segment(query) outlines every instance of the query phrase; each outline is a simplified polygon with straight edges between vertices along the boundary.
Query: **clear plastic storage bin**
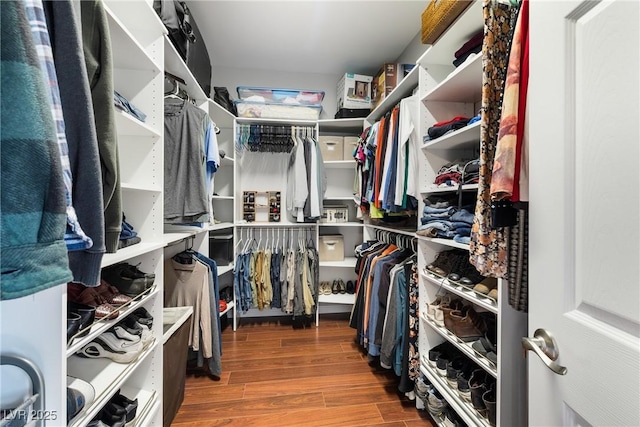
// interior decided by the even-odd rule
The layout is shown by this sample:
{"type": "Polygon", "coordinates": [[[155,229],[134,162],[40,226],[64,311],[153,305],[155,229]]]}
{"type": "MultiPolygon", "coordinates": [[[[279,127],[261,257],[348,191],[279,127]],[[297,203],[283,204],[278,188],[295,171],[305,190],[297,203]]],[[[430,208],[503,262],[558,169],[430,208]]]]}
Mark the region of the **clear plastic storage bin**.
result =
{"type": "Polygon", "coordinates": [[[264,103],[241,100],[236,100],[234,103],[237,109],[238,117],[247,118],[260,118],[277,119],[300,120],[318,120],[322,110],[322,106],[312,106],[292,105],[273,103],[264,103]]]}
{"type": "Polygon", "coordinates": [[[245,100],[255,102],[272,103],[290,105],[321,106],[324,96],[324,91],[310,90],[284,89],[258,87],[238,86],[237,90],[240,100],[245,100]]]}

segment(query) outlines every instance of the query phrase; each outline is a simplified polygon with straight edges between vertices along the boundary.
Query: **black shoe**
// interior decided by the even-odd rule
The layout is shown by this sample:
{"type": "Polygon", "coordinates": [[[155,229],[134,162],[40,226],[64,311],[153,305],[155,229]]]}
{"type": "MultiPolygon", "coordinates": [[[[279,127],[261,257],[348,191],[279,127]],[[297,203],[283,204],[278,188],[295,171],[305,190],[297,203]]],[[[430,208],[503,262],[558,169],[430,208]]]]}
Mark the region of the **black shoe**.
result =
{"type": "Polygon", "coordinates": [[[355,284],[353,281],[349,280],[348,280],[346,284],[346,292],[349,294],[354,294],[355,292],[355,284]]]}
{"type": "Polygon", "coordinates": [[[142,325],[147,325],[151,329],[153,322],[153,316],[143,307],[139,307],[141,308],[136,309],[132,314],[138,322],[142,325]]]}
{"type": "Polygon", "coordinates": [[[69,344],[76,333],[79,331],[81,323],[81,317],[78,313],[68,312],[67,315],[67,333],[66,331],[67,339],[67,344],[69,344]]]}
{"type": "Polygon", "coordinates": [[[138,405],[138,399],[131,400],[126,397],[118,392],[110,401],[120,406],[126,411],[126,422],[128,423],[132,421],[136,416],[138,405]]]}
{"type": "Polygon", "coordinates": [[[79,329],[81,332],[77,337],[82,337],[87,335],[90,331],[90,327],[93,323],[95,319],[95,314],[96,308],[85,304],[78,303],[68,300],[67,303],[67,311],[74,313],[79,314],[81,318],[79,329]]]}

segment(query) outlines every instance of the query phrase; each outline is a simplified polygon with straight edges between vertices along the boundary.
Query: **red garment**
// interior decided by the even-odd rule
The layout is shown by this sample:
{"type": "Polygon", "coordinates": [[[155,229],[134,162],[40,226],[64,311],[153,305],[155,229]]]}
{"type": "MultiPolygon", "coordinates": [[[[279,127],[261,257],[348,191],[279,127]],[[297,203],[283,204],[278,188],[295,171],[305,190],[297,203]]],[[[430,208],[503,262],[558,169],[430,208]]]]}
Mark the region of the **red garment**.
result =
{"type": "Polygon", "coordinates": [[[463,116],[457,116],[447,121],[438,122],[432,125],[432,127],[437,127],[446,125],[457,121],[464,120],[470,120],[470,118],[463,116]]]}
{"type": "Polygon", "coordinates": [[[523,45],[521,63],[521,78],[519,90],[519,101],[518,116],[523,119],[518,121],[517,130],[518,139],[517,139],[514,180],[513,193],[511,201],[520,201],[520,178],[522,151],[525,123],[525,114],[527,102],[529,73],[529,10],[528,0],[524,0],[521,7],[522,21],[522,32],[524,40],[523,45]]]}

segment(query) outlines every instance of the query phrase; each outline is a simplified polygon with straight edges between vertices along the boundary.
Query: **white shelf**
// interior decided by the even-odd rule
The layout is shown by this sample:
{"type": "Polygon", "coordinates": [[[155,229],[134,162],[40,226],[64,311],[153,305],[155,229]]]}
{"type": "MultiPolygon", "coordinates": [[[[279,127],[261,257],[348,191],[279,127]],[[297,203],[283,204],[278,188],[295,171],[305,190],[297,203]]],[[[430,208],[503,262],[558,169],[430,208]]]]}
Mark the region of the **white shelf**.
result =
{"type": "Polygon", "coordinates": [[[337,160],[335,161],[324,161],[324,167],[328,169],[354,169],[355,171],[356,165],[356,161],[354,160],[337,160]]]}
{"type": "Polygon", "coordinates": [[[338,304],[353,305],[356,299],[356,295],[347,293],[343,294],[332,294],[327,295],[321,294],[318,295],[318,302],[328,304],[338,304]]]}
{"type": "Polygon", "coordinates": [[[120,249],[115,253],[111,254],[105,254],[103,257],[101,267],[102,268],[145,254],[164,247],[165,245],[164,241],[160,242],[147,243],[143,242],[120,249]]]}
{"type": "Polygon", "coordinates": [[[321,133],[340,132],[356,131],[357,130],[360,134],[363,130],[364,126],[364,118],[345,118],[341,119],[324,119],[318,120],[319,129],[321,133]]]}
{"type": "MultiPolygon", "coordinates": [[[[202,102],[208,99],[204,92],[193,75],[184,62],[182,58],[171,42],[166,34],[164,37],[164,70],[182,79],[187,83],[183,87],[189,95],[189,96],[197,101],[202,102]]],[[[219,126],[221,125],[216,122],[219,126]]]]}
{"type": "Polygon", "coordinates": [[[147,137],[156,140],[160,139],[161,135],[152,127],[146,123],[139,120],[133,116],[115,107],[114,106],[116,125],[118,135],[129,135],[141,137],[147,137]]]}
{"type": "Polygon", "coordinates": [[[442,36],[437,40],[435,44],[428,48],[425,52],[416,62],[423,67],[427,68],[431,65],[451,65],[455,58],[454,53],[474,35],[483,29],[483,24],[482,1],[475,0],[448,28],[442,36]]]}
{"type": "Polygon", "coordinates": [[[425,323],[433,329],[444,338],[471,359],[479,366],[495,378],[497,378],[497,368],[485,357],[476,353],[471,346],[470,343],[465,343],[447,329],[439,326],[429,320],[423,313],[420,318],[425,323]]]}
{"type": "Polygon", "coordinates": [[[470,402],[460,397],[458,393],[450,387],[448,383],[427,363],[423,354],[420,369],[421,371],[436,388],[449,404],[468,426],[481,427],[491,427],[487,420],[480,416],[470,402]]]}
{"type": "Polygon", "coordinates": [[[233,228],[234,224],[230,222],[222,222],[218,224],[213,224],[208,226],[207,228],[210,232],[211,231],[226,229],[233,228]]]}
{"type": "Polygon", "coordinates": [[[280,119],[258,118],[248,118],[238,117],[236,119],[237,123],[246,123],[250,124],[253,123],[260,124],[258,123],[269,124],[297,125],[315,127],[318,121],[314,120],[307,120],[285,119],[280,119]]]}
{"type": "Polygon", "coordinates": [[[158,294],[158,287],[154,283],[154,287],[147,293],[137,297],[129,304],[119,308],[120,315],[115,319],[109,320],[104,318],[99,320],[96,320],[91,327],[90,332],[84,337],[74,339],[66,351],[66,357],[68,358],[72,356],[86,344],[119,322],[139,307],[143,306],[153,297],[158,294]]]}
{"type": "Polygon", "coordinates": [[[444,80],[425,95],[422,99],[423,102],[433,102],[437,101],[456,102],[475,102],[481,100],[482,90],[482,55],[480,53],[470,60],[462,64],[457,68],[444,80]]]}
{"type": "Polygon", "coordinates": [[[385,226],[381,226],[370,224],[364,223],[364,226],[379,230],[386,231],[398,234],[407,235],[407,236],[416,237],[416,235],[415,230],[407,229],[398,229],[390,227],[385,226]]]}
{"type": "Polygon", "coordinates": [[[128,387],[122,387],[120,393],[131,400],[138,399],[138,408],[136,412],[136,417],[132,420],[131,424],[127,423],[127,427],[149,426],[153,415],[155,407],[159,406],[159,399],[156,391],[142,390],[138,390],[128,387]]]}
{"type": "Polygon", "coordinates": [[[235,308],[235,302],[233,301],[229,301],[228,303],[227,301],[227,306],[225,310],[221,312],[220,313],[220,317],[221,317],[230,311],[235,308]]]}
{"type": "Polygon", "coordinates": [[[363,223],[359,222],[346,222],[344,223],[319,223],[318,225],[321,227],[363,227],[363,223]]]}
{"type": "Polygon", "coordinates": [[[424,279],[441,288],[459,296],[468,301],[497,315],[498,311],[497,301],[485,296],[483,297],[478,293],[451,282],[447,279],[422,271],[420,274],[424,279]]]}
{"type": "Polygon", "coordinates": [[[86,425],[101,409],[121,387],[130,375],[145,361],[148,356],[154,352],[159,344],[156,340],[133,362],[128,364],[115,363],[106,358],[94,359],[88,359],[77,356],[73,356],[68,359],[67,370],[68,375],[88,381],[92,385],[95,390],[96,396],[94,402],[85,410],[84,414],[77,416],[68,427],[77,427],[86,425]]]}
{"type": "Polygon", "coordinates": [[[170,338],[186,321],[193,313],[193,306],[180,306],[178,307],[163,307],[163,319],[162,317],[163,330],[162,341],[164,346],[170,338]],[[169,329],[164,329],[165,325],[170,325],[169,329]]]}
{"type": "Polygon", "coordinates": [[[228,265],[223,266],[219,266],[218,264],[217,268],[218,276],[220,276],[226,273],[233,271],[234,267],[234,265],[233,263],[228,265]]]}
{"type": "Polygon", "coordinates": [[[352,195],[324,195],[326,196],[322,199],[325,200],[331,200],[350,201],[354,201],[354,196],[352,195]]]}
{"type": "Polygon", "coordinates": [[[148,185],[142,184],[137,184],[126,182],[121,182],[121,190],[136,191],[142,191],[158,193],[162,193],[163,189],[157,186],[148,185]]]}
{"type": "Polygon", "coordinates": [[[161,70],[161,66],[157,65],[135,38],[123,24],[119,18],[115,16],[109,7],[105,3],[104,7],[107,14],[111,44],[117,48],[112,49],[113,64],[113,68],[128,70],[133,70],[152,71],[158,74],[161,70]]]}
{"type": "Polygon", "coordinates": [[[208,100],[209,115],[218,127],[222,129],[233,129],[233,127],[235,116],[227,110],[211,99],[208,100]]]}
{"type": "Polygon", "coordinates": [[[469,250],[469,245],[459,243],[451,239],[438,238],[434,238],[417,235],[416,236],[418,239],[424,241],[439,244],[445,246],[466,250],[469,250]]]}
{"type": "MultiPolygon", "coordinates": [[[[454,193],[458,191],[459,185],[454,186],[440,187],[428,188],[420,192],[424,194],[447,193],[454,193]]],[[[477,191],[478,187],[478,184],[462,184],[462,191],[477,191]]]]}
{"type": "Polygon", "coordinates": [[[480,138],[480,129],[481,123],[478,121],[434,140],[428,142],[421,147],[423,151],[466,149],[470,149],[479,148],[480,138]]]}
{"type": "Polygon", "coordinates": [[[262,227],[269,228],[292,228],[311,227],[315,227],[318,223],[299,223],[277,222],[236,222],[235,225],[236,227],[253,228],[258,228],[262,227]]]}
{"type": "Polygon", "coordinates": [[[371,124],[378,120],[402,99],[408,96],[410,96],[418,84],[419,68],[421,67],[415,66],[401,81],[394,89],[369,115],[366,119],[371,124]]]}
{"type": "Polygon", "coordinates": [[[355,268],[357,261],[358,260],[354,257],[345,257],[345,259],[340,261],[320,261],[319,264],[320,267],[332,267],[351,268],[355,268]]]}

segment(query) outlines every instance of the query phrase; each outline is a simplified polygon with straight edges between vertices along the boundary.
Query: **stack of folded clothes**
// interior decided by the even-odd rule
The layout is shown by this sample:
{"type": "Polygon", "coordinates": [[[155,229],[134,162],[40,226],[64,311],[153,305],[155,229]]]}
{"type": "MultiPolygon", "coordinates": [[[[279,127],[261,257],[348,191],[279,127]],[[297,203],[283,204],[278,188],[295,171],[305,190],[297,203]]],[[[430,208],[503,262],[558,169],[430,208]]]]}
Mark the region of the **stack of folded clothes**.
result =
{"type": "Polygon", "coordinates": [[[484,35],[482,30],[474,35],[457,50],[454,55],[455,59],[452,64],[457,67],[463,63],[471,56],[480,53],[482,50],[482,46],[484,35]]]}
{"type": "Polygon", "coordinates": [[[423,215],[421,219],[421,224],[418,229],[417,234],[422,236],[452,239],[458,243],[469,244],[472,224],[473,224],[475,208],[473,204],[469,204],[458,207],[455,201],[446,199],[434,200],[424,199],[425,205],[423,209],[423,215]]]}
{"type": "Polygon", "coordinates": [[[126,222],[124,214],[123,213],[123,218],[122,222],[121,231],[119,239],[118,250],[141,242],[141,238],[137,234],[137,233],[130,224],[126,222]]]}
{"type": "Polygon", "coordinates": [[[479,159],[475,159],[473,160],[459,160],[442,166],[438,172],[431,187],[434,188],[440,188],[451,187],[463,184],[473,184],[478,183],[479,177],[479,159]]]}
{"type": "Polygon", "coordinates": [[[461,116],[456,116],[452,118],[452,119],[435,123],[432,127],[428,128],[427,135],[423,138],[425,142],[436,139],[444,135],[465,127],[471,119],[467,117],[461,116]]]}
{"type": "Polygon", "coordinates": [[[120,94],[116,91],[114,91],[114,103],[115,107],[133,116],[142,122],[146,122],[146,114],[139,109],[135,106],[126,98],[120,94]]]}

